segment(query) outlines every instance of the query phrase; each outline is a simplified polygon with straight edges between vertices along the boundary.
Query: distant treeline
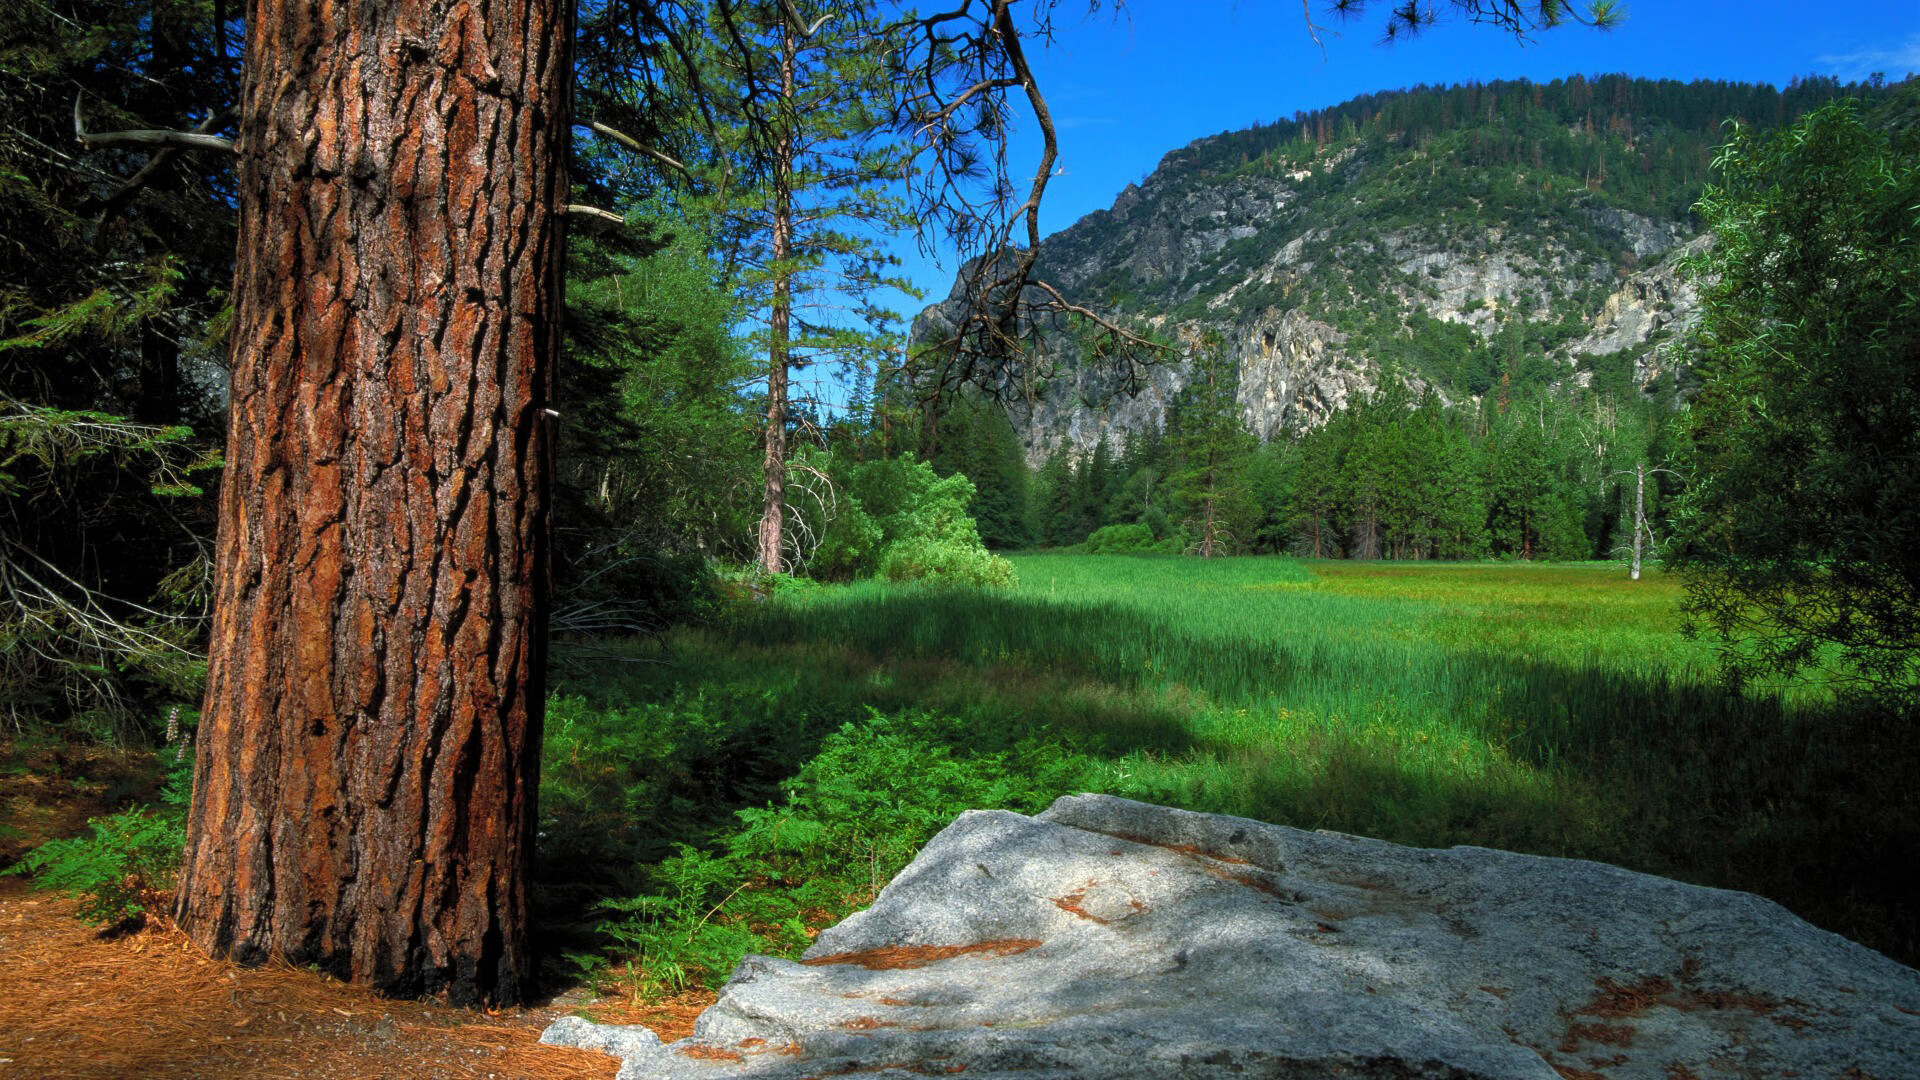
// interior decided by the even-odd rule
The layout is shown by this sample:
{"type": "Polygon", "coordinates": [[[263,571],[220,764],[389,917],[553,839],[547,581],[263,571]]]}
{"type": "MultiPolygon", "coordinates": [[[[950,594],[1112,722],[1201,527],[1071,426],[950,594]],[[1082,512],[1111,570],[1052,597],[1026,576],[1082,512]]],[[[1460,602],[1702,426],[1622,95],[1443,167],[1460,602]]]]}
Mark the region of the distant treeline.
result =
{"type": "Polygon", "coordinates": [[[1643,510],[1657,537],[1665,533],[1665,504],[1682,486],[1677,473],[1652,471],[1681,459],[1683,452],[1670,403],[1589,393],[1490,394],[1483,403],[1449,408],[1430,395],[1416,399],[1397,379],[1372,400],[1357,403],[1306,435],[1261,444],[1239,424],[1228,374],[1211,385],[1199,377],[1176,401],[1165,426],[1116,449],[1103,439],[1088,455],[1058,451],[1029,471],[1006,415],[990,404],[970,403],[944,413],[929,457],[938,471],[966,473],[977,487],[973,511],[987,544],[1005,549],[1089,544],[1094,550],[1294,554],[1338,558],[1443,559],[1507,558],[1572,560],[1615,557],[1630,540],[1636,495],[1636,467],[1647,469],[1643,510]]]}
{"type": "Polygon", "coordinates": [[[1303,151],[1363,136],[1389,136],[1400,148],[1417,149],[1444,137],[1452,164],[1472,168],[1516,165],[1576,177],[1605,190],[1616,204],[1658,217],[1686,217],[1708,176],[1713,148],[1724,141],[1724,123],[1732,118],[1763,129],[1778,126],[1838,97],[1876,97],[1881,87],[1818,76],[1796,79],[1785,88],[1743,82],[1655,80],[1612,74],[1535,83],[1525,79],[1414,88],[1361,95],[1334,107],[1294,113],[1293,117],[1206,139],[1166,155],[1160,166],[1216,176],[1261,166],[1276,167],[1303,159],[1303,151]]]}

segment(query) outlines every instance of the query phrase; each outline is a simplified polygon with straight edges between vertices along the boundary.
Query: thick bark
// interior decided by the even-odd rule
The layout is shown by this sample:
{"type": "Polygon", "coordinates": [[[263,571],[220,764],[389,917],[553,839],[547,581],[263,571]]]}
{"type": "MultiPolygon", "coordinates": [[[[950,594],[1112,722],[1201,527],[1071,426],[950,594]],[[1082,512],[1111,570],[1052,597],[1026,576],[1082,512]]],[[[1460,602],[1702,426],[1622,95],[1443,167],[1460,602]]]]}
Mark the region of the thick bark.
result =
{"type": "Polygon", "coordinates": [[[250,10],[239,134],[240,241],[234,292],[234,373],[208,688],[197,750],[197,778],[176,914],[197,945],[251,963],[277,954],[403,995],[445,991],[457,1002],[518,1000],[529,991],[528,896],[543,698],[550,364],[558,348],[571,5],[563,0],[254,1],[250,10]]]}

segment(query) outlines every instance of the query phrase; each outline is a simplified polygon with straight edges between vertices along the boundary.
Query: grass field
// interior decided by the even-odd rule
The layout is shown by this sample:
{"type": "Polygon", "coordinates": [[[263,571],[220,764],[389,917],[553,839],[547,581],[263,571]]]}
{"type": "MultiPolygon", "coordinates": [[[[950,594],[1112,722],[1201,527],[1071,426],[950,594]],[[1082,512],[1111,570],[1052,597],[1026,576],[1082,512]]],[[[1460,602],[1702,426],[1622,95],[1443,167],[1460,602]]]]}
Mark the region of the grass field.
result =
{"type": "Polygon", "coordinates": [[[606,862],[644,868],[600,888],[637,895],[604,925],[656,967],[712,974],[737,948],[799,948],[811,929],[860,903],[943,822],[968,805],[1037,809],[1059,793],[1088,790],[1430,846],[1465,843],[1593,859],[1772,896],[1813,920],[1914,963],[1920,922],[1908,865],[1920,844],[1913,735],[1834,708],[1817,690],[1730,697],[1716,686],[1711,648],[1680,636],[1677,584],[1657,573],[1633,583],[1618,566],[1303,563],[1295,560],[1035,555],[1016,558],[1021,585],[1010,593],[859,586],[800,590],[745,609],[730,624],[579,662],[552,711],[546,801],[578,837],[602,836],[578,814],[619,813],[623,840],[606,862]],[[674,945],[706,938],[710,956],[674,945]]]}

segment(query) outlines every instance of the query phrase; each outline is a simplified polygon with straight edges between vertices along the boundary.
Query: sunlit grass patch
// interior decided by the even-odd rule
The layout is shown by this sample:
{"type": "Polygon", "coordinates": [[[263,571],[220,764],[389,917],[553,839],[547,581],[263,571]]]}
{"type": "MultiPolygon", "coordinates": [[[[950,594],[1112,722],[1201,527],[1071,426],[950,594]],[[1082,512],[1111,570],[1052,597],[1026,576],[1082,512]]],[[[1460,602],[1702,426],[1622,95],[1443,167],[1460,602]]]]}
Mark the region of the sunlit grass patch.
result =
{"type": "MultiPolygon", "coordinates": [[[[919,809],[865,839],[868,866],[833,869],[835,854],[786,853],[812,876],[857,883],[913,851],[940,823],[970,806],[1034,807],[1082,789],[1430,846],[1464,843],[1605,860],[1709,883],[1757,890],[1903,957],[1916,955],[1914,899],[1875,871],[1920,846],[1914,747],[1802,690],[1790,699],[1721,691],[1708,648],[1680,636],[1677,584],[1657,573],[1635,583],[1615,566],[1302,563],[1298,560],[1035,555],[1016,557],[1020,585],[1011,591],[864,585],[817,589],[743,607],[727,626],[678,633],[573,682],[581,716],[601,710],[611,738],[677,747],[657,769],[668,787],[641,808],[723,863],[663,863],[638,875],[655,892],[745,868],[743,832],[792,818],[788,837],[841,827],[823,817],[821,786],[850,775],[891,803],[919,809]]],[[[752,917],[771,927],[770,889],[817,914],[832,907],[757,862],[752,917]]],[[[805,935],[787,927],[757,948],[795,948],[805,935]]],[[[737,944],[745,938],[716,930],[695,935],[737,944]]],[[[628,927],[649,942],[673,937],[628,927]]]]}

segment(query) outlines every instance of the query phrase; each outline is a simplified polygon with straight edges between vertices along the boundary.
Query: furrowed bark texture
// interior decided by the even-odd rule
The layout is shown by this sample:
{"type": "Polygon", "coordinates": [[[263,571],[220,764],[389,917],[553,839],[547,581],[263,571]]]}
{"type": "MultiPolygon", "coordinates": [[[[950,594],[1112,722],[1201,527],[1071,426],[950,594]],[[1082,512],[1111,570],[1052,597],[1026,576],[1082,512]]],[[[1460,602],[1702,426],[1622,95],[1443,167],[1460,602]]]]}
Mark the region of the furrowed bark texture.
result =
{"type": "Polygon", "coordinates": [[[558,350],[571,4],[566,0],[256,0],[250,12],[239,146],[240,236],[234,295],[234,372],[209,678],[177,917],[200,947],[250,963],[278,954],[402,995],[444,991],[457,1002],[515,1001],[529,992],[528,895],[543,697],[550,363],[558,350]]]}

